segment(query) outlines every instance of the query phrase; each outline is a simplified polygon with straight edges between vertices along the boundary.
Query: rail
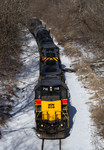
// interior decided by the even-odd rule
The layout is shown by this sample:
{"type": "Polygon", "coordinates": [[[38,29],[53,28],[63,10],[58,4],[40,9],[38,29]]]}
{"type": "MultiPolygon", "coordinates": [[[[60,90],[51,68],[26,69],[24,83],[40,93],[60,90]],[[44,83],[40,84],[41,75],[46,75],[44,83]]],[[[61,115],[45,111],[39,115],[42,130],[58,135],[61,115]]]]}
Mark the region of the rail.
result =
{"type": "MultiPolygon", "coordinates": [[[[44,150],[44,140],[46,139],[42,139],[42,143],[41,150],[44,150]]],[[[61,139],[59,139],[59,150],[61,150],[61,139]]]]}

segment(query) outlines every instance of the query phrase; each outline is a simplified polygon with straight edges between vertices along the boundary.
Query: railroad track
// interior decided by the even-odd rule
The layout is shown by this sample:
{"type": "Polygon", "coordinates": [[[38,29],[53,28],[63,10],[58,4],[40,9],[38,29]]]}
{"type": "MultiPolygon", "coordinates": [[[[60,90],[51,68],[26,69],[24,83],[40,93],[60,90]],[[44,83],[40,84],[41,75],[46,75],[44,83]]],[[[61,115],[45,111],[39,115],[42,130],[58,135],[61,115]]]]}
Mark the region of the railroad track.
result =
{"type": "Polygon", "coordinates": [[[42,139],[42,145],[41,150],[45,149],[44,148],[44,139],[42,139]]]}
{"type": "MultiPolygon", "coordinates": [[[[42,139],[42,143],[41,150],[44,150],[44,139],[42,139]]],[[[61,139],[59,139],[59,150],[61,150],[61,139]]]]}

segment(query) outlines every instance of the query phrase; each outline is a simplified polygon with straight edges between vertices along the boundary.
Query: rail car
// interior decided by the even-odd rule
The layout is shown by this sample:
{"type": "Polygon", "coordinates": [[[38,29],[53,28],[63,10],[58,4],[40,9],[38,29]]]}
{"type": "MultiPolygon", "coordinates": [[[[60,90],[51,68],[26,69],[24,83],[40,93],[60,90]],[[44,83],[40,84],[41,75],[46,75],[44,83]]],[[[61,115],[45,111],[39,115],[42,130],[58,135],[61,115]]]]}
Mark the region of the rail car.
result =
{"type": "Polygon", "coordinates": [[[43,61],[52,60],[52,59],[56,61],[57,61],[59,60],[60,62],[59,55],[59,49],[54,43],[52,38],[51,37],[50,32],[46,30],[46,28],[41,25],[43,24],[41,24],[37,26],[33,32],[32,32],[36,39],[39,49],[40,57],[40,62],[41,60],[43,61]]]}
{"type": "Polygon", "coordinates": [[[69,114],[68,95],[68,88],[66,84],[65,83],[64,75],[61,67],[61,63],[59,53],[59,49],[54,43],[49,31],[48,32],[44,26],[43,28],[42,24],[41,24],[33,28],[32,31],[33,34],[36,39],[38,45],[40,56],[40,75],[38,83],[35,88],[35,127],[39,138],[48,139],[57,139],[65,138],[69,133],[69,114]]]}

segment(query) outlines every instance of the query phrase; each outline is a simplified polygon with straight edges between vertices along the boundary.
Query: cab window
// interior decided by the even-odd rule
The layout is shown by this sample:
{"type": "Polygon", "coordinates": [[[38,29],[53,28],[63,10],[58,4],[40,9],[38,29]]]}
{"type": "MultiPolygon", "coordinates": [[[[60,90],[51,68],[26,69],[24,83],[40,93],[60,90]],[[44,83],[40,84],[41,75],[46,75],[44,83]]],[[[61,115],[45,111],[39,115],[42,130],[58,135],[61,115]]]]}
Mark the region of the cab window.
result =
{"type": "Polygon", "coordinates": [[[44,87],[46,86],[42,87],[42,96],[48,96],[49,94],[49,87],[44,87]]]}
{"type": "Polygon", "coordinates": [[[53,96],[60,95],[60,87],[42,87],[42,96],[48,96],[52,95],[53,96]]]}

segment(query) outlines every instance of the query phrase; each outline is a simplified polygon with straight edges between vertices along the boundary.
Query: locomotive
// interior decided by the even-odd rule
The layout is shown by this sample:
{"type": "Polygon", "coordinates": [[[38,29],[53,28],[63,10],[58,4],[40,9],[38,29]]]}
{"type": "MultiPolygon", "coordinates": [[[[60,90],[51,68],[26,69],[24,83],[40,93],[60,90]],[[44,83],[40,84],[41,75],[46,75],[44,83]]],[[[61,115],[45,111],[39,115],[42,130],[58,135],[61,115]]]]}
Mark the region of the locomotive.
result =
{"type": "Polygon", "coordinates": [[[68,88],[66,84],[65,83],[64,75],[61,67],[61,63],[59,53],[59,49],[54,43],[49,31],[41,24],[33,28],[32,32],[37,42],[39,50],[40,56],[40,76],[38,82],[38,83],[35,88],[35,126],[37,133],[38,137],[44,139],[59,139],[64,138],[68,136],[69,126],[69,117],[68,92],[68,88]]]}

